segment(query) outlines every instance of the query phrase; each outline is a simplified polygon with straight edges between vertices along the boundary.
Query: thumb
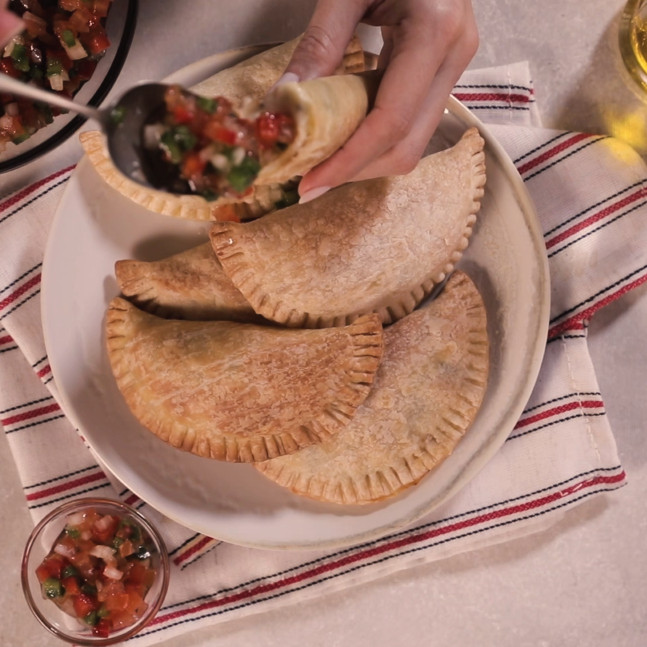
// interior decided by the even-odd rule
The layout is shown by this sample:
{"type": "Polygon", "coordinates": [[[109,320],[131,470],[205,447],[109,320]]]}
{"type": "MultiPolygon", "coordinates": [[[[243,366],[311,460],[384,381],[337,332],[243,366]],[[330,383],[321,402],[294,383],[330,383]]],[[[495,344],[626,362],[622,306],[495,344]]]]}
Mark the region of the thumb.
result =
{"type": "Polygon", "coordinates": [[[2,8],[5,3],[1,3],[0,6],[0,45],[3,45],[19,33],[24,29],[24,23],[19,17],[10,11],[2,8]]]}
{"type": "Polygon", "coordinates": [[[285,72],[289,79],[303,81],[318,77],[332,74],[342,59],[346,47],[350,41],[357,25],[366,11],[367,0],[348,0],[341,2],[337,0],[320,0],[307,27],[294,52],[285,72]]]}

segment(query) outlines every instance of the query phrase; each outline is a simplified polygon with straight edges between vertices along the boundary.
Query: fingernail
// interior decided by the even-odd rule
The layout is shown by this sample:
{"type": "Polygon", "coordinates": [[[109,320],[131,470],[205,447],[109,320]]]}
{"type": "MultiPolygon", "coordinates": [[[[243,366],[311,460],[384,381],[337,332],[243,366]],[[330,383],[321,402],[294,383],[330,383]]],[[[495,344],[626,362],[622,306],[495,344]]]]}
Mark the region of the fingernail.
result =
{"type": "Polygon", "coordinates": [[[301,195],[299,200],[299,204],[303,204],[311,201],[319,197],[329,191],[331,187],[325,186],[314,188],[305,192],[301,195]]]}
{"type": "Polygon", "coordinates": [[[274,87],[287,83],[292,82],[298,82],[299,78],[296,74],[291,72],[287,72],[275,83],[274,87]]]}

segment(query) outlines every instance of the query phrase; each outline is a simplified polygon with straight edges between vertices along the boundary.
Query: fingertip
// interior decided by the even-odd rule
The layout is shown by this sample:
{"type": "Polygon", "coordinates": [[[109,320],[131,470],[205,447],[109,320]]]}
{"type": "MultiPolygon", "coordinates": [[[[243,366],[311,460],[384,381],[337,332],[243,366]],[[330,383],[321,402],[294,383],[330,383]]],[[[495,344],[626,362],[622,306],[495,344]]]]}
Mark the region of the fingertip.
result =
{"type": "Polygon", "coordinates": [[[273,87],[277,87],[284,84],[292,82],[299,82],[300,80],[299,76],[295,73],[291,72],[285,72],[281,77],[274,85],[273,87]]]}
{"type": "Polygon", "coordinates": [[[24,30],[24,23],[18,16],[11,12],[8,11],[0,17],[0,45],[4,45],[24,30]]]}
{"type": "Polygon", "coordinates": [[[332,188],[328,186],[321,186],[320,187],[316,187],[307,190],[300,195],[299,204],[304,204],[313,200],[321,196],[329,191],[332,188]]]}

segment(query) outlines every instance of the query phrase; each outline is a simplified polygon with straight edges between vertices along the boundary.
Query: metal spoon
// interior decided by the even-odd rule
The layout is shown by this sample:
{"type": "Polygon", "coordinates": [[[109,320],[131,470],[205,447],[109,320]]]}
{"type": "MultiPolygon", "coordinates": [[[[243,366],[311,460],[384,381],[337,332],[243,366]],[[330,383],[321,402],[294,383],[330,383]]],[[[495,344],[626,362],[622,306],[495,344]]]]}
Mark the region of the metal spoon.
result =
{"type": "Polygon", "coordinates": [[[189,185],[179,178],[171,165],[165,164],[143,146],[143,129],[145,125],[159,117],[164,106],[164,95],[168,86],[160,83],[147,83],[134,86],[122,95],[119,100],[104,108],[96,108],[81,104],[61,96],[14,79],[4,74],[0,74],[0,91],[25,97],[77,113],[98,123],[106,136],[109,153],[115,166],[125,175],[136,182],[145,186],[180,193],[190,192],[189,185]]]}

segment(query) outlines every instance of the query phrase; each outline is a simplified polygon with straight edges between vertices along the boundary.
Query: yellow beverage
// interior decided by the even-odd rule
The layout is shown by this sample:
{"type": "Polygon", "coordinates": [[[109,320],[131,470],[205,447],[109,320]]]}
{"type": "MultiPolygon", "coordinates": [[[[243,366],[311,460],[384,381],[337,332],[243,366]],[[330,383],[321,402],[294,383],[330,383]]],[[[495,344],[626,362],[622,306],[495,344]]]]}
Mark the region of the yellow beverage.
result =
{"type": "Polygon", "coordinates": [[[647,0],[629,0],[623,12],[620,23],[619,38],[620,51],[626,68],[633,80],[647,93],[647,0]]]}

